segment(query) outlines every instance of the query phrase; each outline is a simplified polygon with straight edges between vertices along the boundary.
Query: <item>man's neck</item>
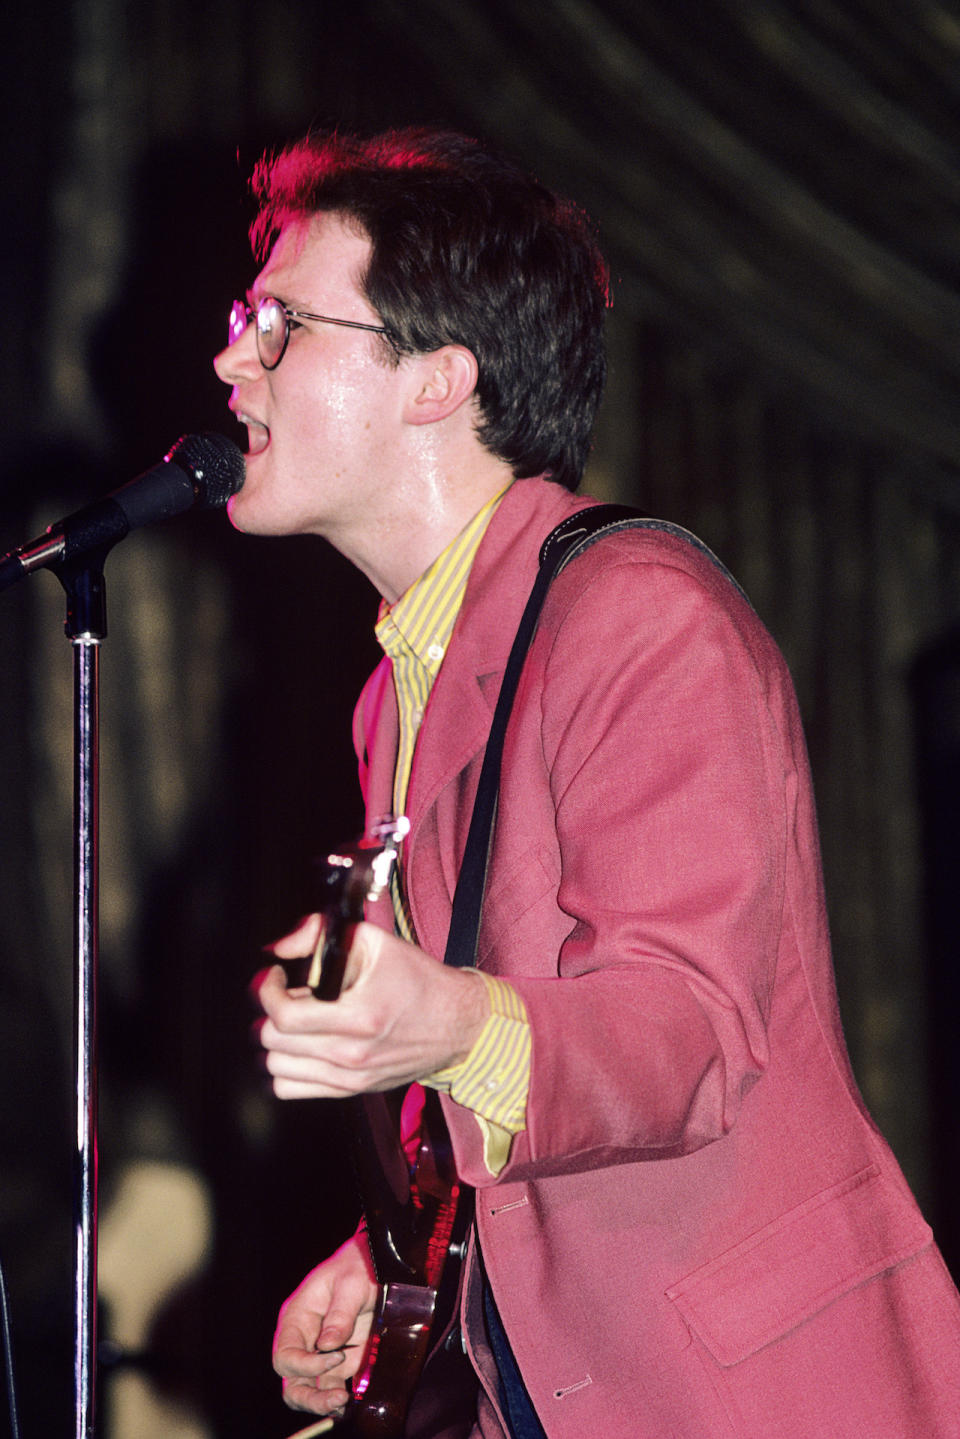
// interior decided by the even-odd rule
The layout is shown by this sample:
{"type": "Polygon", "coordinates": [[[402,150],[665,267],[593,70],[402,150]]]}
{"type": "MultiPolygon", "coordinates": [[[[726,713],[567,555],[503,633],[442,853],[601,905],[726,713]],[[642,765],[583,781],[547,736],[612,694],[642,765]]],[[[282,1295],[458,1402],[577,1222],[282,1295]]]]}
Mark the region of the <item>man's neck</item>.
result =
{"type": "Polygon", "coordinates": [[[330,536],[332,542],[371,582],[386,601],[392,605],[421,576],[487,502],[510,485],[512,476],[508,468],[498,460],[465,482],[440,485],[420,482],[419,488],[410,491],[410,503],[403,503],[406,495],[395,496],[401,502],[381,516],[371,515],[360,534],[342,539],[330,536]]]}

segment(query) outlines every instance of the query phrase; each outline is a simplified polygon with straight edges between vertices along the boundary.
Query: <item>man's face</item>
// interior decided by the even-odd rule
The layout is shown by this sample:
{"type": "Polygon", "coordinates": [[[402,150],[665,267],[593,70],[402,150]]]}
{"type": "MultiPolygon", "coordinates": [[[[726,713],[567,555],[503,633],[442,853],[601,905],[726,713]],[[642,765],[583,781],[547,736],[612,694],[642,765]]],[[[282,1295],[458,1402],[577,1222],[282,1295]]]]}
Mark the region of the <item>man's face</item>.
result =
{"type": "MultiPolygon", "coordinates": [[[[230,520],[243,532],[272,535],[311,533],[324,535],[336,544],[365,521],[390,484],[390,461],[402,423],[404,364],[393,366],[384,352],[382,338],[364,331],[307,320],[290,321],[290,339],[278,368],[267,372],[258,361],[254,323],[214,361],[218,376],[233,388],[229,407],[247,427],[249,436],[245,483],[229,503],[230,520]]],[[[359,288],[369,259],[370,242],[333,214],[323,214],[285,226],[248,298],[253,308],[268,294],[295,310],[375,324],[381,323],[359,288]]]]}

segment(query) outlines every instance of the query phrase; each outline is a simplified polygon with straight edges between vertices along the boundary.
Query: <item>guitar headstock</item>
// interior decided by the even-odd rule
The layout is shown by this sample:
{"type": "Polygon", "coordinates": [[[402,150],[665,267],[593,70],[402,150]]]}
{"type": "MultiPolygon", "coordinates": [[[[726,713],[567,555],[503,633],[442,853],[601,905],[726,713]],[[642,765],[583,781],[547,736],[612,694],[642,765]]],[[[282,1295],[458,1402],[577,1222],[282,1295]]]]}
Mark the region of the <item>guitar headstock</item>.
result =
{"type": "Polygon", "coordinates": [[[360,841],[328,855],[321,862],[321,895],[318,907],[324,919],[324,929],[313,955],[304,981],[318,998],[332,1000],[339,996],[349,946],[348,929],[363,920],[365,903],[377,900],[389,886],[402,841],[409,831],[409,820],[404,816],[387,816],[373,824],[360,841]]]}
{"type": "MultiPolygon", "coordinates": [[[[409,831],[409,820],[404,816],[388,816],[374,823],[360,841],[327,855],[319,864],[322,874],[322,884],[344,917],[357,923],[362,918],[364,903],[376,901],[389,885],[402,841],[409,831]]],[[[330,899],[325,895],[323,910],[330,899]]]]}

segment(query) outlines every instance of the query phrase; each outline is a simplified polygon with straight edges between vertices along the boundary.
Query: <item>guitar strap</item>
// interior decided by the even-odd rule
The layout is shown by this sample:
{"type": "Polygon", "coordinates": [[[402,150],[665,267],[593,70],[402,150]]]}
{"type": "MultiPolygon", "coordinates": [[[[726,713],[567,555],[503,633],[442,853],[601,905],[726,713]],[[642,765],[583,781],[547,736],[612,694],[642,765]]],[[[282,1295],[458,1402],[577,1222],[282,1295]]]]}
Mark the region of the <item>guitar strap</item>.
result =
{"type": "MultiPolygon", "coordinates": [[[[498,797],[503,743],[519,679],[548,587],[569,561],[600,536],[628,525],[647,524],[632,510],[615,504],[592,507],[567,518],[548,535],[540,550],[540,566],[509,655],[486,746],[465,852],[456,887],[444,963],[467,967],[475,964],[490,842],[498,797]]],[[[501,1404],[512,1439],[545,1439],[544,1431],[527,1392],[483,1270],[483,1300],[486,1329],[497,1369],[501,1404]]]]}
{"type": "Polygon", "coordinates": [[[457,883],[444,962],[464,968],[475,965],[489,851],[499,789],[503,743],[520,675],[548,588],[569,562],[604,536],[626,528],[654,529],[678,537],[695,546],[740,588],[721,562],[694,534],[672,523],[642,516],[634,509],[617,504],[600,504],[568,516],[546,538],[541,547],[539,571],[524,610],[506,665],[486,747],[464,855],[457,883]]]}
{"type": "Polygon", "coordinates": [[[517,686],[545,596],[552,581],[575,554],[601,535],[625,526],[643,522],[633,509],[617,505],[598,505],[567,517],[548,535],[541,547],[538,574],[525,607],[506,665],[486,747],[466,845],[456,887],[444,962],[461,967],[475,966],[476,953],[490,843],[499,787],[503,744],[517,686]]]}

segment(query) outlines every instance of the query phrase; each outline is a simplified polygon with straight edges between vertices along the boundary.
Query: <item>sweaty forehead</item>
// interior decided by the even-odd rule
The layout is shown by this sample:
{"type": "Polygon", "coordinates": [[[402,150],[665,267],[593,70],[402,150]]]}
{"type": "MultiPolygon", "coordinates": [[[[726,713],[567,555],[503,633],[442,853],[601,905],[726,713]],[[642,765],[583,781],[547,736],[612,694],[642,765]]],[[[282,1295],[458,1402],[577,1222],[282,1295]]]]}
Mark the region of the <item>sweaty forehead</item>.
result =
{"type": "Polygon", "coordinates": [[[252,297],[258,300],[268,293],[289,303],[295,298],[302,305],[308,300],[315,305],[335,300],[341,304],[350,303],[353,307],[343,318],[376,319],[363,294],[362,284],[369,262],[371,243],[363,232],[334,213],[322,213],[309,217],[299,217],[285,224],[252,288],[252,297]]]}

